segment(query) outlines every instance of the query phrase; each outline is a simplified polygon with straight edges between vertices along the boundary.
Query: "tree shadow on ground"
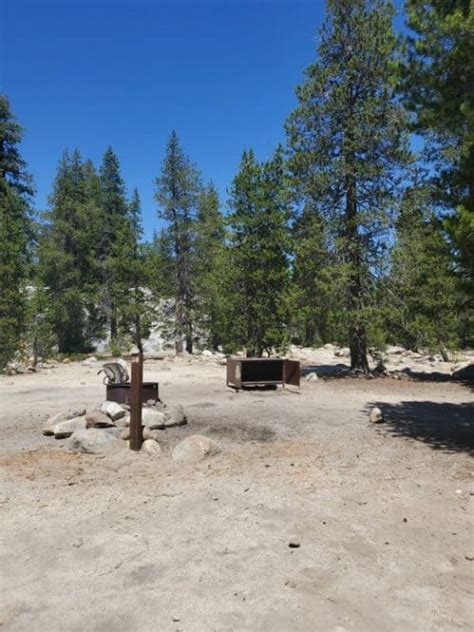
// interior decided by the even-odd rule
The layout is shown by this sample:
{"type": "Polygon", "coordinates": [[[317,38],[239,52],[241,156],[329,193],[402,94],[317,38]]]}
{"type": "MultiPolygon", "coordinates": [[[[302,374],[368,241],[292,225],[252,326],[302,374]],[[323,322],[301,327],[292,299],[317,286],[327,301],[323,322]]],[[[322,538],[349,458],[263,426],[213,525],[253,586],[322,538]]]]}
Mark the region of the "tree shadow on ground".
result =
{"type": "Polygon", "coordinates": [[[393,376],[398,376],[398,379],[423,382],[452,383],[460,384],[468,387],[474,391],[474,382],[472,378],[463,378],[454,376],[450,374],[438,372],[429,372],[415,371],[409,368],[397,370],[391,370],[388,375],[381,374],[374,371],[372,374],[366,375],[362,373],[352,373],[348,364],[339,363],[335,365],[311,365],[301,367],[301,375],[304,379],[310,373],[315,372],[317,376],[323,379],[335,378],[362,379],[381,379],[388,380],[393,379],[393,376]]]}
{"type": "Polygon", "coordinates": [[[324,378],[328,377],[335,378],[339,378],[348,377],[350,369],[348,365],[340,363],[335,365],[315,365],[305,366],[301,367],[301,376],[305,377],[309,374],[315,372],[318,377],[324,378]]]}
{"type": "Polygon", "coordinates": [[[397,404],[389,404],[382,402],[374,402],[368,405],[367,412],[375,405],[382,410],[385,422],[376,428],[380,431],[388,431],[394,435],[424,442],[434,449],[449,452],[463,451],[474,456],[474,402],[468,402],[456,404],[450,403],[426,401],[404,401],[397,404]]]}

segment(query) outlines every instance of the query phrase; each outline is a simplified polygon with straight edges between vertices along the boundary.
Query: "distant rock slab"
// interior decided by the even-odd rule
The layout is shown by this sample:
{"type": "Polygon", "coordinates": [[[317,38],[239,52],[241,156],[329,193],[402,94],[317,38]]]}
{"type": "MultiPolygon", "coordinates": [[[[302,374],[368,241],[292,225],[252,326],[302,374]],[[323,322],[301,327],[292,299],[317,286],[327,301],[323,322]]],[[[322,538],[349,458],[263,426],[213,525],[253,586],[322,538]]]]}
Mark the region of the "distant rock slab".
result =
{"type": "Polygon", "coordinates": [[[195,463],[220,453],[220,449],[217,443],[207,437],[200,435],[193,435],[184,439],[179,443],[177,444],[172,453],[173,460],[178,463],[195,463]]]}

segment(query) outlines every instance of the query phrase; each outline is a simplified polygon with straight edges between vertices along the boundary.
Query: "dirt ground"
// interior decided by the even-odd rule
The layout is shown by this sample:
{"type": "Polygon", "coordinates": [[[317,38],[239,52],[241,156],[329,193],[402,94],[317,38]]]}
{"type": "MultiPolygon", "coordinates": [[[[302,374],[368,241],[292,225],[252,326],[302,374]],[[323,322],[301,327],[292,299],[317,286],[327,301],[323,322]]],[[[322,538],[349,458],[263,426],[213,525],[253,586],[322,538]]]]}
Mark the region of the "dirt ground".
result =
{"type": "Polygon", "coordinates": [[[3,630],[43,632],[292,631],[337,630],[386,631],[474,630],[474,534],[473,530],[474,474],[471,450],[474,444],[474,400],[471,386],[445,381],[348,378],[303,382],[300,390],[233,392],[225,387],[225,368],[212,360],[188,361],[184,360],[147,362],[144,378],[159,381],[161,398],[169,404],[183,403],[189,425],[162,431],[161,457],[129,452],[121,440],[113,453],[99,456],[67,453],[63,442],[40,434],[44,420],[59,409],[78,405],[92,409],[105,399],[98,368],[74,363],[34,374],[0,378],[1,470],[1,622],[3,630]],[[223,452],[195,465],[177,465],[169,453],[182,437],[198,433],[216,439],[223,452]],[[385,424],[369,425],[368,412],[373,404],[384,409],[385,424]],[[290,541],[301,545],[290,549],[290,541]]]}

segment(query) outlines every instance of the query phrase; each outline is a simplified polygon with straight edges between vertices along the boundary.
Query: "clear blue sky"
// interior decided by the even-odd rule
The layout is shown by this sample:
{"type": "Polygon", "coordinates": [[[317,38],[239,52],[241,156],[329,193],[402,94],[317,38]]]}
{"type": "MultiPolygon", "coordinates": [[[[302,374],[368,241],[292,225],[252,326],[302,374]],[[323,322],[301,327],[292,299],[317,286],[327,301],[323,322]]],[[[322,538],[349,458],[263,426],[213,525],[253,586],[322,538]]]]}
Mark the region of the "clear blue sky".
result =
{"type": "Polygon", "coordinates": [[[146,235],[150,237],[157,223],[152,180],[158,174],[168,134],[175,128],[190,158],[198,164],[205,180],[213,179],[224,201],[243,149],[252,146],[261,160],[269,156],[283,136],[283,121],[295,105],[294,88],[301,81],[303,68],[315,59],[316,34],[324,15],[325,0],[138,0],[121,2],[117,0],[0,0],[0,91],[5,92],[25,132],[22,150],[37,187],[36,207],[45,208],[59,157],[65,147],[78,147],[83,155],[98,164],[106,146],[111,144],[118,155],[128,190],[137,186],[141,194],[146,235]]]}

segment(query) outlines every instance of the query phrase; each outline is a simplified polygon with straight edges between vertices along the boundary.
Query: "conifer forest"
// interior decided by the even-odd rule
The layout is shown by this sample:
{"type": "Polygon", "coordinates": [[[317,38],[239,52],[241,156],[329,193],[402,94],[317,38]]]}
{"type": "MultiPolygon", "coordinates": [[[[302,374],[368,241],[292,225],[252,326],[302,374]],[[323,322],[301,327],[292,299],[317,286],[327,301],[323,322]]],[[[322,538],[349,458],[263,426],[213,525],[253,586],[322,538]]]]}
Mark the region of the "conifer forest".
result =
{"type": "Polygon", "coordinates": [[[176,352],[218,349],[226,354],[242,350],[249,356],[284,354],[290,343],[310,347],[333,343],[349,347],[351,369],[369,372],[368,355],[391,345],[443,354],[474,345],[474,8],[471,0],[405,0],[403,32],[394,32],[394,8],[390,0],[328,0],[312,63],[306,67],[296,91],[296,106],[281,123],[285,139],[269,156],[257,156],[252,147],[242,147],[241,162],[224,199],[188,153],[178,128],[171,131],[154,179],[157,228],[151,241],[143,238],[140,192],[123,177],[112,137],[99,165],[88,160],[86,147],[67,147],[59,157],[46,208],[36,208],[34,178],[21,154],[23,131],[7,94],[0,95],[0,363],[3,370],[16,357],[48,358],[56,354],[93,353],[100,341],[112,355],[139,350],[157,325],[176,352]]]}

